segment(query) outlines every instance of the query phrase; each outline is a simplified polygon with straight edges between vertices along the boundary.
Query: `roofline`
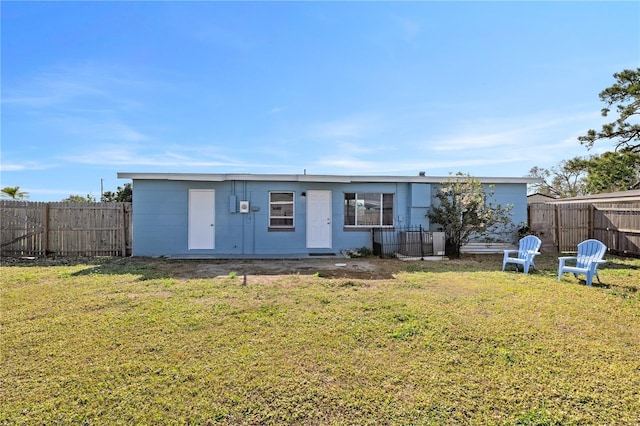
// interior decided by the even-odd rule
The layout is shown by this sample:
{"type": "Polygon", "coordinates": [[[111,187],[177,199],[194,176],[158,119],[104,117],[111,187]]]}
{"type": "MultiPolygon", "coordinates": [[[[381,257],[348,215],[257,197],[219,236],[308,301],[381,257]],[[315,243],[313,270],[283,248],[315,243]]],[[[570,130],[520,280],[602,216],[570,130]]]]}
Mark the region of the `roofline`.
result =
{"type": "Polygon", "coordinates": [[[552,199],[556,199],[556,197],[549,195],[544,194],[537,192],[536,193],[528,194],[527,197],[537,196],[544,197],[552,199]]]}
{"type": "Polygon", "coordinates": [[[583,196],[552,200],[547,202],[549,204],[555,204],[596,203],[623,202],[640,202],[640,190],[630,190],[628,191],[621,191],[609,193],[595,194],[583,196]]]}
{"type": "Polygon", "coordinates": [[[636,196],[634,197],[614,197],[592,198],[583,198],[575,199],[559,200],[547,201],[546,204],[586,204],[609,203],[617,203],[621,202],[628,203],[640,203],[640,197],[636,196]]]}
{"type": "MultiPolygon", "coordinates": [[[[320,175],[298,174],[221,174],[199,173],[143,173],[117,172],[118,179],[149,180],[192,181],[222,182],[227,181],[266,181],[299,182],[346,183],[361,183],[365,182],[374,183],[441,183],[457,176],[374,176],[352,175],[320,175]]],[[[515,183],[526,184],[541,183],[541,179],[528,177],[474,177],[482,183],[515,183]]]]}
{"type": "Polygon", "coordinates": [[[549,204],[587,204],[610,203],[621,203],[619,202],[628,203],[640,203],[640,198],[636,197],[612,197],[610,198],[600,198],[584,199],[564,201],[549,201],[544,203],[549,204]]]}

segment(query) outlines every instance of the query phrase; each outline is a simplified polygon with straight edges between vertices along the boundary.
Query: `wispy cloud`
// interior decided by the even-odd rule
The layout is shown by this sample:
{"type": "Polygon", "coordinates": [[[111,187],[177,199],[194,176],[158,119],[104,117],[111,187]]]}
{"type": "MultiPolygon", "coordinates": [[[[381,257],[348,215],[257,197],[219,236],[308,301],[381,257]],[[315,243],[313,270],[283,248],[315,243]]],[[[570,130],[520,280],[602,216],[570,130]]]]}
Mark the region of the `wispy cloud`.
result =
{"type": "Polygon", "coordinates": [[[101,105],[105,108],[125,108],[129,109],[139,107],[140,103],[131,97],[130,92],[134,89],[149,88],[151,84],[147,81],[134,78],[125,69],[94,64],[83,64],[83,65],[55,68],[30,77],[26,76],[23,81],[15,81],[4,90],[2,101],[6,106],[39,109],[55,107],[62,108],[66,106],[78,109],[85,105],[91,105],[91,109],[95,111],[95,105],[101,105]]]}
{"type": "Polygon", "coordinates": [[[380,114],[361,114],[355,119],[336,120],[317,127],[324,130],[313,135],[325,137],[325,145],[313,147],[317,159],[312,166],[330,173],[353,174],[413,174],[423,170],[436,175],[445,175],[453,170],[488,176],[514,175],[513,170],[521,170],[516,175],[525,175],[533,165],[545,166],[563,157],[559,150],[567,151],[566,158],[586,154],[586,149],[578,144],[577,137],[594,121],[594,113],[548,111],[516,118],[488,120],[482,117],[455,128],[454,132],[447,134],[447,129],[440,129],[438,138],[434,140],[431,135],[422,135],[426,132],[421,120],[407,120],[407,116],[413,117],[421,116],[419,111],[409,111],[409,114],[392,114],[387,111],[388,120],[364,120],[359,117],[383,116],[380,114]]]}
{"type": "Polygon", "coordinates": [[[117,142],[121,143],[142,142],[151,139],[146,135],[118,119],[107,117],[102,118],[96,117],[62,116],[51,120],[52,123],[66,134],[79,136],[81,141],[90,142],[103,141],[115,143],[117,142]]]}
{"type": "Polygon", "coordinates": [[[384,152],[396,151],[396,147],[388,144],[382,145],[375,143],[370,143],[362,142],[358,143],[350,142],[338,142],[336,147],[331,149],[334,154],[334,156],[337,151],[341,157],[346,157],[362,155],[379,155],[384,152]]]}
{"type": "Polygon", "coordinates": [[[361,139],[370,136],[379,130],[380,123],[380,119],[373,114],[361,114],[356,116],[328,121],[312,125],[309,129],[309,135],[313,138],[326,140],[337,141],[344,139],[361,139]]]}
{"type": "Polygon", "coordinates": [[[5,172],[15,172],[33,170],[44,170],[53,168],[61,166],[59,164],[44,164],[40,162],[30,161],[26,161],[21,163],[11,162],[2,161],[0,167],[0,171],[5,172]]]}
{"type": "Polygon", "coordinates": [[[343,158],[337,157],[332,159],[328,158],[322,159],[314,163],[319,169],[324,170],[336,171],[340,173],[350,174],[359,173],[370,173],[379,170],[380,164],[375,162],[369,161],[359,160],[351,158],[343,158]]]}
{"type": "Polygon", "coordinates": [[[476,149],[500,146],[503,146],[513,142],[518,139],[519,131],[512,130],[503,132],[486,134],[481,135],[473,134],[465,136],[457,136],[445,141],[439,141],[432,149],[435,151],[467,151],[471,149],[476,149]]]}
{"type": "Polygon", "coordinates": [[[421,26],[418,23],[411,19],[402,19],[401,24],[402,34],[405,41],[413,41],[417,37],[421,30],[421,26]]]}
{"type": "Polygon", "coordinates": [[[2,103],[9,106],[17,106],[35,108],[46,108],[56,105],[60,105],[79,98],[88,96],[97,97],[101,97],[106,96],[104,92],[94,87],[79,82],[60,80],[60,76],[50,75],[42,75],[33,79],[29,87],[15,90],[10,90],[7,96],[3,98],[2,103]]]}
{"type": "MultiPolygon", "coordinates": [[[[348,159],[323,159],[314,164],[319,168],[335,173],[344,174],[390,174],[411,175],[416,174],[420,171],[427,171],[428,174],[437,175],[445,175],[451,171],[463,171],[469,168],[480,166],[497,166],[523,160],[521,157],[504,156],[500,158],[486,159],[488,158],[463,159],[411,161],[402,161],[400,158],[395,161],[383,160],[371,161],[348,159]]],[[[500,175],[498,167],[495,174],[500,175]]]]}
{"type": "MultiPolygon", "coordinates": [[[[566,131],[573,127],[582,128],[595,118],[598,114],[570,113],[551,113],[547,112],[530,116],[500,120],[498,119],[491,122],[478,121],[467,124],[463,131],[449,136],[445,136],[433,142],[431,149],[435,151],[465,151],[493,147],[503,147],[507,149],[517,149],[526,146],[528,150],[532,144],[538,145],[547,143],[556,147],[561,143],[565,143],[570,146],[570,142],[566,137],[566,131]]],[[[572,144],[577,146],[577,132],[572,144]]]]}
{"type": "Polygon", "coordinates": [[[64,161],[77,164],[111,166],[170,167],[175,169],[180,168],[185,169],[203,167],[237,167],[244,164],[233,158],[204,149],[196,150],[188,147],[184,148],[174,146],[166,148],[136,144],[125,146],[99,146],[94,149],[76,154],[64,156],[64,161]]]}
{"type": "MultiPolygon", "coordinates": [[[[114,67],[86,64],[73,67],[59,67],[19,81],[12,81],[4,91],[2,102],[6,110],[27,116],[32,128],[38,128],[41,132],[62,133],[65,137],[69,148],[78,143],[83,144],[103,141],[129,143],[150,140],[149,136],[120,117],[132,117],[132,111],[140,109],[144,103],[139,100],[140,90],[145,91],[156,84],[135,78],[126,70],[114,67]]],[[[17,144],[18,142],[11,140],[6,142],[17,144]]]]}
{"type": "Polygon", "coordinates": [[[184,28],[186,32],[190,33],[191,37],[196,40],[203,43],[214,45],[221,48],[234,49],[239,49],[244,50],[256,45],[256,42],[246,33],[242,33],[232,26],[225,28],[225,24],[220,22],[213,24],[208,21],[196,22],[194,26],[193,16],[191,17],[188,24],[188,28],[184,28]]]}

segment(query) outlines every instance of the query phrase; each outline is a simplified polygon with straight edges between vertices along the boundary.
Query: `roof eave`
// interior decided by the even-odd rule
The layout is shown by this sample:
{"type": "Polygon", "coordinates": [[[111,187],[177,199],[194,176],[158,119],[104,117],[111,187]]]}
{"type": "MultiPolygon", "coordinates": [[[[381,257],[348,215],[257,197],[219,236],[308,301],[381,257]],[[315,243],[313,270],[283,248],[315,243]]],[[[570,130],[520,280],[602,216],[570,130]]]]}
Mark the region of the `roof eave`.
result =
{"type": "MultiPolygon", "coordinates": [[[[400,176],[326,175],[292,174],[220,174],[198,173],[142,173],[118,172],[117,177],[121,179],[146,180],[199,181],[221,182],[226,181],[268,181],[342,183],[395,183],[399,182],[406,183],[440,183],[445,182],[449,179],[455,179],[455,176],[400,176]]],[[[490,184],[509,183],[529,184],[540,183],[541,179],[526,177],[475,177],[482,183],[490,184]]]]}

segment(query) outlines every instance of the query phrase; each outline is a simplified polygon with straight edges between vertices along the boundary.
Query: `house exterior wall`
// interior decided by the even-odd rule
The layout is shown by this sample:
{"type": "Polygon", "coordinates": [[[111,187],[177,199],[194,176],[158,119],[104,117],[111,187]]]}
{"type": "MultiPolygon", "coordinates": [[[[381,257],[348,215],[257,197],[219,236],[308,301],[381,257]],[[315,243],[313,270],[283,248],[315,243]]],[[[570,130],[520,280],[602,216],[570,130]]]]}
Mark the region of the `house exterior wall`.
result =
{"type": "Polygon", "coordinates": [[[422,225],[425,229],[429,229],[429,222],[427,217],[428,209],[432,203],[431,198],[432,198],[431,194],[432,184],[424,184],[412,183],[410,186],[410,197],[409,202],[407,205],[410,225],[422,225]]]}
{"type": "MultiPolygon", "coordinates": [[[[493,196],[487,201],[495,205],[500,205],[504,207],[508,205],[512,205],[511,217],[512,223],[518,228],[527,224],[527,192],[525,184],[517,183],[501,183],[497,184],[483,184],[486,193],[493,192],[493,196]]],[[[431,192],[431,204],[436,205],[440,202],[436,197],[439,185],[433,185],[431,192]]],[[[437,224],[430,224],[429,230],[434,231],[438,231],[442,228],[437,224]]],[[[483,237],[473,238],[471,242],[478,241],[479,243],[483,237]]]]}
{"type": "MultiPolygon", "coordinates": [[[[429,230],[426,214],[432,202],[433,194],[432,184],[404,182],[397,183],[389,182],[361,183],[273,181],[208,181],[133,179],[133,256],[213,255],[259,255],[337,253],[343,250],[364,247],[371,248],[371,233],[369,229],[356,229],[344,226],[344,192],[359,192],[394,193],[394,226],[400,227],[421,225],[429,230]],[[189,189],[211,189],[215,191],[215,249],[189,250],[188,245],[189,207],[189,189]],[[332,247],[328,249],[308,249],[306,238],[307,205],[306,192],[312,190],[331,190],[332,214],[331,221],[332,247]],[[294,195],[294,230],[269,230],[269,191],[292,191],[294,195]],[[249,213],[240,213],[235,204],[245,200],[250,202],[249,213]]],[[[526,222],[526,184],[502,184],[495,187],[495,201],[514,204],[514,223],[526,222]]]]}
{"type": "Polygon", "coordinates": [[[518,227],[527,225],[527,198],[526,185],[501,183],[493,185],[493,190],[494,194],[493,199],[493,203],[502,205],[503,207],[510,204],[513,205],[512,214],[512,223],[518,227]]]}

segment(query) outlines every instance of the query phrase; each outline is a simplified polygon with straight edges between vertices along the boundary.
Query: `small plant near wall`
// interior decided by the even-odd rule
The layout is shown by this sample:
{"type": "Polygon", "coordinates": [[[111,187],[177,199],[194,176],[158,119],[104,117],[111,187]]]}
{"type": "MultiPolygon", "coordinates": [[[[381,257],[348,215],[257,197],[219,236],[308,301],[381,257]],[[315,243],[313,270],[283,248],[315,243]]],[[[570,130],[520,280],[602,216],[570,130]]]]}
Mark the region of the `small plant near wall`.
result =
{"type": "Polygon", "coordinates": [[[362,248],[344,250],[343,253],[346,257],[351,258],[363,258],[372,257],[373,255],[373,251],[366,247],[360,247],[362,248]]]}
{"type": "Polygon", "coordinates": [[[531,229],[528,225],[524,224],[522,224],[518,229],[518,239],[520,239],[526,236],[531,235],[536,235],[536,234],[533,229],[531,229]]]}

